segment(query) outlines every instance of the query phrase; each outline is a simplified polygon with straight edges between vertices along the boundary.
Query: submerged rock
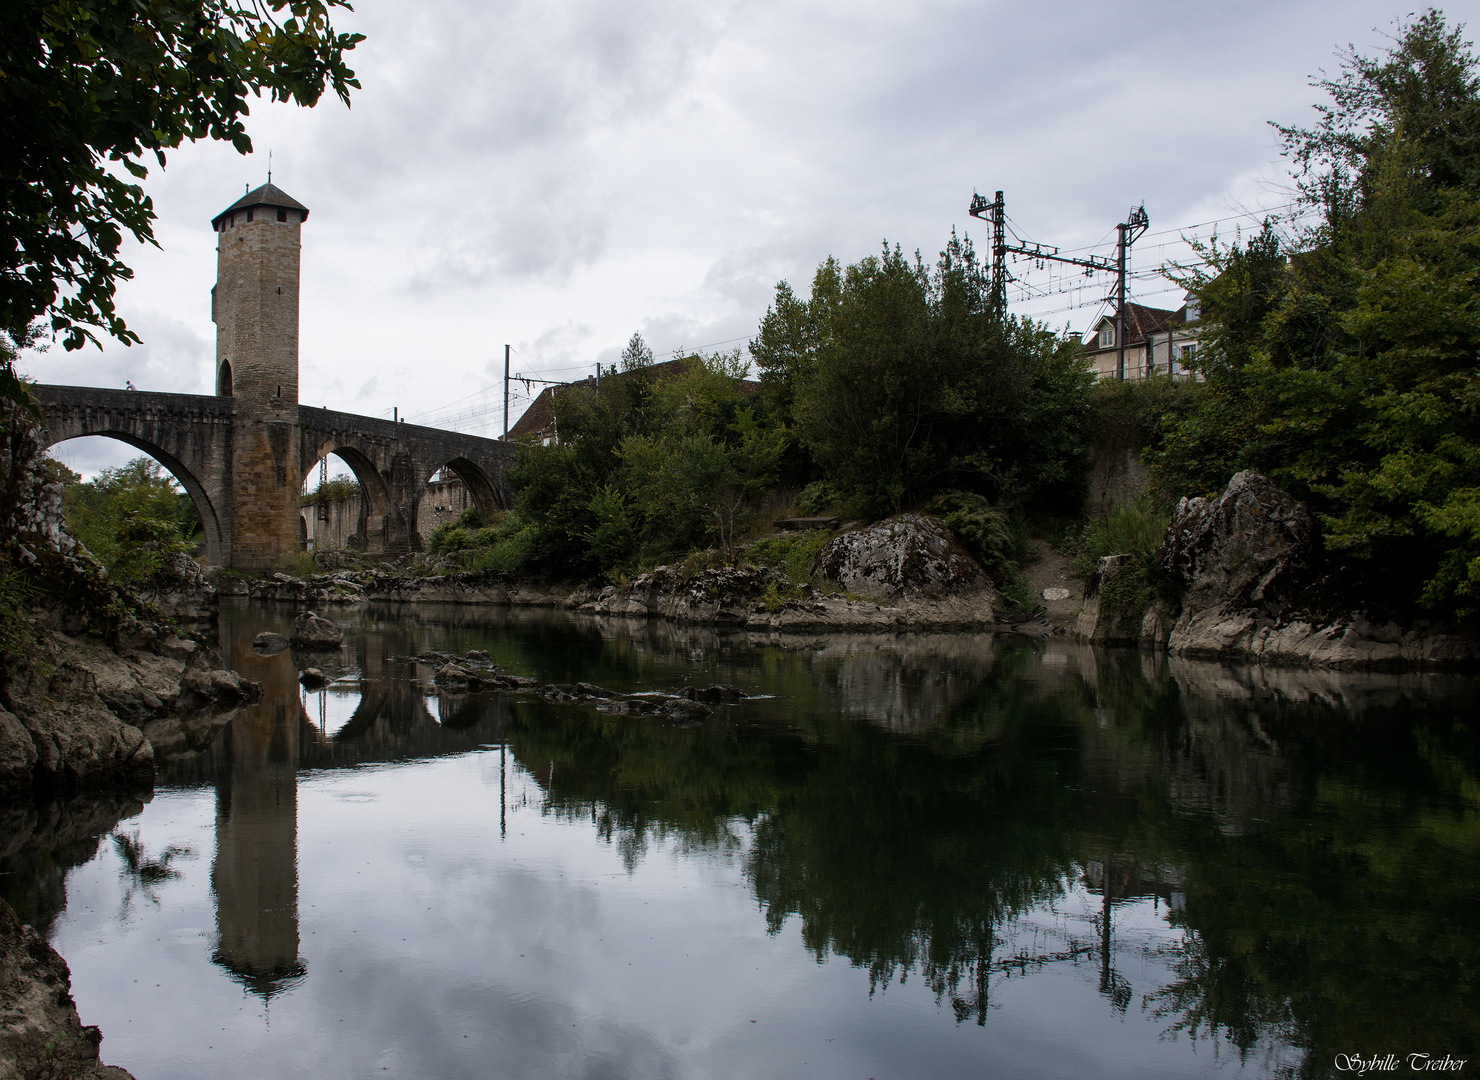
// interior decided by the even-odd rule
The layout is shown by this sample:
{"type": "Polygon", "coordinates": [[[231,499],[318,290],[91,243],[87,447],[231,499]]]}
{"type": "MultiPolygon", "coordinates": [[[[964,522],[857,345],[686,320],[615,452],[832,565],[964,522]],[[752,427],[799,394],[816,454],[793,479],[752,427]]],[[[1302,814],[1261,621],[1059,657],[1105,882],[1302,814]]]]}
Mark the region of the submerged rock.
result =
{"type": "Polygon", "coordinates": [[[253,643],[254,650],[264,655],[274,655],[281,652],[289,647],[289,639],[281,634],[265,631],[255,636],[253,643]]]}
{"type": "Polygon", "coordinates": [[[572,684],[548,684],[538,687],[535,691],[536,695],[550,702],[569,702],[587,700],[611,699],[620,696],[613,692],[585,681],[572,684]]]}
{"type": "Polygon", "coordinates": [[[289,642],[293,647],[304,650],[336,650],[341,647],[344,633],[338,625],[312,611],[305,611],[294,620],[289,636],[289,642]]]}
{"type": "Polygon", "coordinates": [[[655,715],[660,711],[658,705],[650,700],[642,698],[623,698],[621,699],[605,699],[598,702],[596,706],[597,711],[605,714],[632,717],[645,717],[655,715]]]}
{"type": "Polygon", "coordinates": [[[712,704],[737,702],[745,699],[749,696],[737,687],[726,685],[715,685],[705,688],[687,687],[679,695],[684,699],[712,704]]]}

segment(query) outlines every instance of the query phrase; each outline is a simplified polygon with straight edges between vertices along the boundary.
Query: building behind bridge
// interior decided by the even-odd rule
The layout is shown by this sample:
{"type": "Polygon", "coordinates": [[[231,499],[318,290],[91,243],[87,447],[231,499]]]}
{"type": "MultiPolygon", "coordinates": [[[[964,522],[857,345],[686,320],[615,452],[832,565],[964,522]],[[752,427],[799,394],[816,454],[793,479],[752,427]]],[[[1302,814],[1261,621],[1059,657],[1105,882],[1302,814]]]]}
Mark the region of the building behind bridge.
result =
{"type": "MultiPolygon", "coordinates": [[[[301,509],[302,535],[306,549],[312,551],[365,550],[364,534],[368,512],[361,489],[356,487],[347,491],[338,491],[321,500],[305,495],[301,509]]],[[[442,469],[427,483],[417,515],[417,529],[423,548],[429,542],[433,531],[440,525],[456,521],[463,512],[477,504],[464,481],[449,469],[442,469]]]]}

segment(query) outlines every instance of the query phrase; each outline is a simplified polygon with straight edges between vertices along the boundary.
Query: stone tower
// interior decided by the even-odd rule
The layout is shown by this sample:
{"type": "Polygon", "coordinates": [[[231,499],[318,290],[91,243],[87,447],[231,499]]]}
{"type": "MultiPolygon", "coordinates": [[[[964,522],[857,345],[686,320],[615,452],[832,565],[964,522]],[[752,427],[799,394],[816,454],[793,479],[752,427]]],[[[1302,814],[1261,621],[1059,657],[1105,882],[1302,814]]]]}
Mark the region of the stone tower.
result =
{"type": "Polygon", "coordinates": [[[212,317],[217,326],[216,395],[233,398],[234,413],[229,506],[222,525],[223,562],[240,569],[273,568],[298,550],[300,477],[298,411],[298,364],[300,229],[310,211],[271,183],[248,193],[212,220],[218,239],[218,278],[212,293],[212,317]]]}

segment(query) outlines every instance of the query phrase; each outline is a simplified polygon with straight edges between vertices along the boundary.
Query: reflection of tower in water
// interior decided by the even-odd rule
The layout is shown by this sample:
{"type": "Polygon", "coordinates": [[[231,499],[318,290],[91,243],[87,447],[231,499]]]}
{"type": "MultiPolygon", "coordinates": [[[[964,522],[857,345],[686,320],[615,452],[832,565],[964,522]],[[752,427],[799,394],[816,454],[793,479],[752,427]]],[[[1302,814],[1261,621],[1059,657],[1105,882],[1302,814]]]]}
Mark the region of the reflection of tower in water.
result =
{"type": "Polygon", "coordinates": [[[263,704],[234,716],[226,735],[226,767],[217,776],[216,854],[211,876],[217,911],[218,945],[213,960],[265,1001],[306,971],[299,957],[296,846],[296,779],[300,730],[295,679],[290,689],[267,684],[297,674],[289,663],[251,675],[264,681],[263,704]]]}

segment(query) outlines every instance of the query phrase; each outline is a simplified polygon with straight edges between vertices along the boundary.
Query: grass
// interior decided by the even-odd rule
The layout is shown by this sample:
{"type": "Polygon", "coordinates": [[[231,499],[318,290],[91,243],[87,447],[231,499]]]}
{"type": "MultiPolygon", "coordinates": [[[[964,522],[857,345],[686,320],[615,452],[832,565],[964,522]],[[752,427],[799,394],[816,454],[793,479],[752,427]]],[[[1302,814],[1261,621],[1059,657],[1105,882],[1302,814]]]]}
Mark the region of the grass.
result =
{"type": "Polygon", "coordinates": [[[753,563],[781,570],[794,586],[811,580],[817,553],[835,535],[829,530],[817,529],[775,535],[755,541],[744,550],[744,557],[753,563]]]}
{"type": "Polygon", "coordinates": [[[1088,584],[1092,583],[1100,559],[1114,555],[1130,555],[1129,564],[1100,585],[1100,610],[1123,621],[1140,615],[1164,592],[1157,556],[1170,521],[1170,509],[1149,496],[1116,504],[1106,515],[1087,524],[1078,539],[1074,562],[1075,573],[1088,584]]]}

